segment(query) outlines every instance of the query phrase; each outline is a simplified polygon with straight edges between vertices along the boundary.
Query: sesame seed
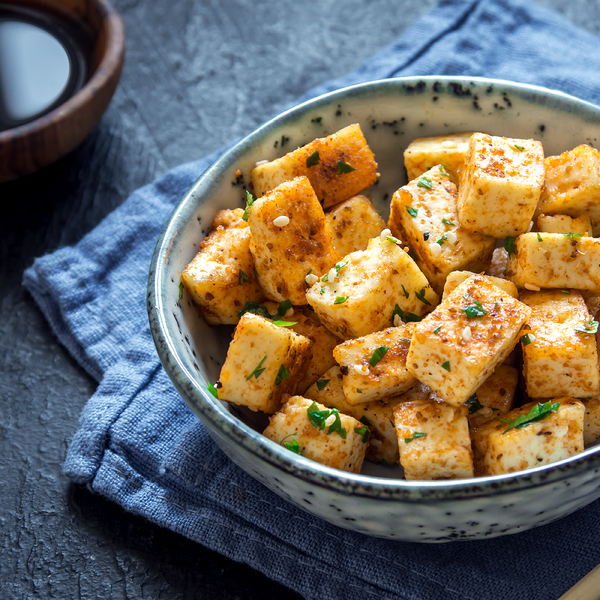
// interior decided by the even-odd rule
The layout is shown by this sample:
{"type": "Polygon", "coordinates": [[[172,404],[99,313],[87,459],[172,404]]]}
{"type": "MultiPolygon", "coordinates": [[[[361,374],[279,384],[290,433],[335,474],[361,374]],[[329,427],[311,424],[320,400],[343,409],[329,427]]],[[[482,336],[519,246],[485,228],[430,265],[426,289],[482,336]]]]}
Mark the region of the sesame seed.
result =
{"type": "Polygon", "coordinates": [[[468,342],[469,341],[470,341],[472,336],[472,332],[470,326],[466,326],[463,330],[462,335],[463,339],[468,342]]]}
{"type": "Polygon", "coordinates": [[[530,221],[530,223],[528,227],[527,232],[528,233],[532,231],[534,225],[533,221],[530,221]]]}
{"type": "Polygon", "coordinates": [[[380,237],[384,238],[391,235],[391,233],[390,229],[386,228],[380,233],[380,237]]]}
{"type": "Polygon", "coordinates": [[[335,268],[332,268],[328,273],[328,282],[333,282],[337,276],[338,274],[335,268]]]}
{"type": "Polygon", "coordinates": [[[367,366],[363,365],[362,365],[357,364],[353,365],[354,370],[359,374],[363,375],[367,375],[369,374],[369,370],[367,366]]]}
{"type": "Polygon", "coordinates": [[[287,317],[291,317],[294,313],[294,309],[292,306],[291,308],[287,310],[284,316],[287,317]]]}
{"type": "Polygon", "coordinates": [[[265,164],[269,162],[267,159],[261,159],[263,160],[256,161],[255,166],[259,166],[263,164],[265,164]]]}
{"type": "Polygon", "coordinates": [[[377,439],[372,438],[370,441],[371,445],[375,447],[379,447],[382,445],[382,441],[377,439]]]}
{"type": "Polygon", "coordinates": [[[540,291],[541,288],[535,284],[525,283],[524,286],[527,290],[534,291],[540,291]]]}
{"type": "Polygon", "coordinates": [[[290,220],[287,216],[282,215],[273,220],[273,224],[278,227],[283,227],[289,224],[290,220]]]}
{"type": "Polygon", "coordinates": [[[450,148],[451,147],[456,147],[456,143],[453,141],[449,140],[445,140],[441,142],[441,146],[450,148]]]}
{"type": "Polygon", "coordinates": [[[442,248],[439,244],[435,243],[430,243],[429,246],[431,253],[434,257],[438,257],[441,256],[442,252],[442,248]]]}
{"type": "Polygon", "coordinates": [[[399,315],[395,313],[393,321],[393,325],[396,327],[399,327],[402,323],[402,321],[399,315]]]}
{"type": "Polygon", "coordinates": [[[531,343],[533,343],[536,339],[535,335],[534,335],[530,333],[528,335],[530,344],[531,343]]]}
{"type": "Polygon", "coordinates": [[[312,285],[317,282],[319,278],[314,274],[313,273],[306,275],[305,280],[305,281],[308,285],[312,285]]]}
{"type": "Polygon", "coordinates": [[[449,232],[445,234],[448,242],[452,245],[455,245],[457,242],[457,237],[455,233],[451,231],[449,231],[449,232]]]}
{"type": "Polygon", "coordinates": [[[324,425],[328,427],[332,425],[334,423],[336,419],[336,415],[332,414],[324,421],[324,425]]]}

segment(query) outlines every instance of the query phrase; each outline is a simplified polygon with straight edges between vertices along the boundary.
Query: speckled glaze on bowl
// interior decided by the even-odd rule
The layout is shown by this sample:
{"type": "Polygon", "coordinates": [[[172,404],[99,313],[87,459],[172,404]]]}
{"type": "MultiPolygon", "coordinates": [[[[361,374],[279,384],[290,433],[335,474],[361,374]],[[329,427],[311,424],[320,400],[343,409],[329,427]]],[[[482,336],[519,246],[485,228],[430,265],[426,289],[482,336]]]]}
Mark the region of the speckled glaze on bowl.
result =
{"type": "Polygon", "coordinates": [[[276,493],[305,510],[339,526],[375,536],[411,541],[433,542],[489,537],[518,532],[556,520],[590,503],[600,496],[600,447],[592,447],[570,459],[513,474],[455,481],[410,482],[402,480],[401,467],[386,468],[366,463],[362,473],[354,476],[300,457],[260,435],[268,419],[217,400],[207,391],[207,383],[217,381],[233,328],[206,326],[186,294],[179,300],[179,275],[197,251],[199,241],[204,237],[217,210],[243,205],[250,170],[258,160],[275,158],[300,145],[358,121],[379,164],[380,180],[366,192],[386,219],[392,193],[406,182],[403,164],[403,149],[416,137],[475,130],[497,135],[540,139],[548,156],[585,143],[597,146],[600,139],[600,108],[564,94],[536,87],[479,78],[422,77],[385,80],[347,88],[304,103],[271,120],[233,147],[202,175],[172,213],[158,241],[150,270],[148,304],[151,328],[162,363],[183,398],[206,425],[217,444],[239,466],[276,493]]]}

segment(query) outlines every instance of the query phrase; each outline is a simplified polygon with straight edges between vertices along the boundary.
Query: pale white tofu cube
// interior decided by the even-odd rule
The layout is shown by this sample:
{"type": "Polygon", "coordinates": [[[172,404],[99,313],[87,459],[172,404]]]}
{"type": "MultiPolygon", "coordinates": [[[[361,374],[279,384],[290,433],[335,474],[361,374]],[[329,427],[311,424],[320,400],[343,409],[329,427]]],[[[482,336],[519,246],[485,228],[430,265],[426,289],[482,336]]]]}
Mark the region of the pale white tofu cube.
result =
{"type": "MultiPolygon", "coordinates": [[[[469,271],[468,271],[454,271],[448,275],[443,291],[442,300],[443,301],[465,280],[477,274],[469,271]]],[[[487,275],[481,275],[499,288],[515,298],[519,298],[517,287],[510,281],[500,278],[487,275]]]]}
{"type": "Polygon", "coordinates": [[[414,323],[407,323],[372,333],[362,337],[346,341],[335,347],[332,354],[339,365],[343,378],[343,390],[347,402],[352,405],[360,404],[377,399],[385,399],[402,393],[414,385],[416,381],[415,376],[406,369],[406,361],[411,341],[414,323]]]}
{"type": "Polygon", "coordinates": [[[537,292],[523,292],[520,300],[532,308],[532,313],[521,333],[521,341],[523,356],[523,372],[528,395],[532,398],[550,398],[568,395],[579,398],[588,398],[598,394],[600,386],[598,356],[595,335],[597,327],[592,320],[581,294],[575,290],[544,290],[537,292]]]}
{"type": "Polygon", "coordinates": [[[543,187],[545,170],[542,144],[536,140],[499,137],[480,133],[471,135],[469,149],[460,176],[458,200],[458,218],[462,227],[498,238],[513,237],[526,232],[533,217],[543,187]]]}
{"type": "Polygon", "coordinates": [[[285,181],[289,181],[301,175],[308,178],[319,200],[325,208],[337,204],[358,194],[377,181],[377,164],[359,125],[353,124],[325,138],[318,138],[276,160],[258,165],[251,171],[251,181],[256,195],[261,196],[285,181]]]}
{"type": "Polygon", "coordinates": [[[393,409],[398,401],[398,397],[390,398],[386,401],[374,401],[358,405],[352,405],[347,402],[343,392],[342,377],[339,367],[336,365],[323,374],[305,393],[305,397],[312,399],[330,408],[336,408],[342,413],[352,416],[366,426],[370,432],[368,448],[366,454],[366,459],[371,462],[392,465],[399,461],[399,453],[395,427],[393,420],[393,409]]]}
{"type": "Polygon", "coordinates": [[[379,235],[385,228],[385,222],[366,196],[358,195],[335,206],[325,213],[328,222],[333,234],[333,243],[341,256],[345,256],[355,251],[367,249],[369,240],[379,235]]]}
{"type": "Polygon", "coordinates": [[[538,216],[536,223],[536,230],[540,232],[555,233],[570,233],[590,237],[592,236],[592,225],[589,216],[585,215],[578,217],[571,217],[567,215],[548,215],[542,214],[538,216]]]}
{"type": "Polygon", "coordinates": [[[581,401],[569,397],[550,400],[545,403],[532,402],[511,411],[503,417],[495,419],[471,430],[476,476],[486,476],[519,471],[565,459],[583,450],[584,405],[581,401]],[[517,418],[523,419],[527,424],[521,427],[510,428],[517,418]],[[526,420],[528,415],[548,415],[541,420],[537,421],[526,420]],[[544,406],[549,409],[554,410],[543,410],[544,406]]]}
{"type": "Polygon", "coordinates": [[[401,402],[394,407],[394,420],[397,436],[401,463],[407,480],[461,479],[473,477],[473,457],[467,417],[468,411],[466,406],[456,407],[443,403],[416,400],[411,402],[401,402]]]}
{"type": "Polygon", "coordinates": [[[509,354],[517,343],[520,330],[531,314],[531,309],[494,285],[485,277],[477,275],[467,279],[454,290],[432,313],[416,324],[407,360],[407,368],[422,382],[453,406],[458,406],[466,402],[509,354]]]}
{"type": "Polygon", "coordinates": [[[321,321],[329,330],[343,339],[353,339],[392,326],[395,314],[410,320],[417,320],[437,304],[438,296],[416,264],[395,241],[380,236],[370,241],[367,250],[354,252],[348,255],[307,291],[306,297],[321,321]]]}
{"type": "Polygon", "coordinates": [[[250,313],[244,313],[238,323],[216,386],[219,399],[247,407],[254,411],[273,413],[279,409],[284,394],[294,394],[298,382],[303,378],[311,357],[311,341],[285,327],[278,326],[266,318],[250,313]]]}
{"type": "Polygon", "coordinates": [[[307,178],[299,177],[291,181],[285,182],[255,201],[249,210],[249,224],[251,233],[250,248],[260,284],[268,298],[277,301],[289,300],[295,305],[306,304],[307,276],[311,273],[319,277],[327,271],[341,258],[333,244],[333,237],[322,208],[307,178]]]}
{"type": "Polygon", "coordinates": [[[271,417],[269,424],[262,434],[266,437],[292,451],[305,457],[330,467],[354,473],[361,471],[369,441],[363,430],[365,426],[359,421],[350,416],[342,414],[312,400],[299,396],[292,396],[281,409],[281,410],[271,417]]]}
{"type": "Polygon", "coordinates": [[[392,199],[390,216],[388,225],[393,235],[401,239],[411,247],[416,257],[417,264],[437,293],[441,294],[446,278],[453,270],[483,271],[490,262],[496,243],[495,239],[466,229],[460,225],[457,213],[457,187],[450,181],[444,168],[438,165],[396,191],[392,199]]]}

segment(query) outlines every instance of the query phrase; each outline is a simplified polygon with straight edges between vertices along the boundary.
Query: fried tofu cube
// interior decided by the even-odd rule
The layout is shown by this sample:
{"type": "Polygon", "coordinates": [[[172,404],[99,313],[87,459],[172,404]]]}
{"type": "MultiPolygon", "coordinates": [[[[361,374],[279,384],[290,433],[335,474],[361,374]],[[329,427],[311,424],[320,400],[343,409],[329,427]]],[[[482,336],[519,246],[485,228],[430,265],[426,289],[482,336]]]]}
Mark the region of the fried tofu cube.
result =
{"type": "Polygon", "coordinates": [[[567,215],[548,215],[542,214],[537,217],[536,227],[537,231],[551,233],[570,233],[583,236],[592,237],[592,225],[589,216],[583,215],[575,218],[567,215]]]}
{"type": "Polygon", "coordinates": [[[535,211],[543,187],[545,170],[542,144],[538,141],[527,139],[518,139],[492,136],[481,133],[471,135],[469,148],[460,177],[458,199],[458,218],[462,227],[498,238],[509,236],[514,237],[527,231],[535,211]]]}
{"type": "Polygon", "coordinates": [[[285,327],[279,327],[266,318],[250,313],[244,313],[238,323],[216,386],[219,399],[238,405],[245,406],[254,411],[273,413],[279,409],[284,394],[294,394],[298,382],[303,378],[311,357],[311,341],[285,327]]]}
{"type": "Polygon", "coordinates": [[[503,364],[498,366],[494,372],[478,389],[475,395],[466,402],[469,407],[469,421],[472,427],[476,427],[499,416],[506,414],[513,409],[515,402],[515,394],[519,377],[518,370],[514,367],[503,364]]]}
{"type": "Polygon", "coordinates": [[[546,411],[547,417],[520,427],[509,428],[511,422],[520,417],[524,418],[534,409],[534,414],[545,414],[536,408],[544,405],[536,402],[532,402],[511,411],[503,417],[505,422],[495,419],[471,430],[476,476],[484,476],[515,472],[565,459],[583,450],[584,405],[581,401],[567,397],[548,401],[548,408],[558,404],[557,411],[546,411]]]}
{"type": "Polygon", "coordinates": [[[563,153],[557,156],[550,156],[545,159],[545,180],[537,212],[539,214],[562,214],[577,217],[581,215],[589,216],[593,225],[593,236],[600,236],[600,152],[587,145],[580,145],[574,149],[563,153]]]}
{"type": "Polygon", "coordinates": [[[360,421],[370,432],[369,443],[366,453],[366,460],[375,463],[381,463],[392,465],[399,461],[399,453],[393,417],[393,409],[399,398],[391,398],[386,401],[377,400],[358,405],[352,405],[347,402],[343,392],[342,377],[339,367],[336,365],[324,373],[305,393],[305,397],[316,401],[330,408],[337,408],[341,413],[349,415],[360,421]]]}
{"type": "Polygon", "coordinates": [[[506,274],[518,287],[536,291],[539,288],[577,289],[590,291],[596,294],[600,293],[600,239],[568,234],[536,232],[523,234],[517,237],[514,251],[510,254],[506,274]]]}
{"type": "Polygon", "coordinates": [[[392,327],[341,343],[332,351],[343,377],[343,387],[345,398],[350,405],[355,405],[400,394],[414,385],[417,379],[406,369],[406,359],[410,345],[414,322],[392,327]]]}
{"type": "Polygon", "coordinates": [[[600,436],[600,398],[595,397],[588,400],[582,400],[585,407],[584,422],[584,443],[586,447],[596,441],[600,436]]]}
{"type": "Polygon", "coordinates": [[[538,292],[523,292],[520,300],[532,308],[532,312],[527,324],[521,333],[521,341],[523,356],[523,372],[528,395],[532,398],[550,398],[569,395],[580,398],[588,398],[597,394],[600,390],[599,367],[594,327],[588,332],[592,320],[581,294],[573,289],[568,295],[559,290],[543,290],[538,292]]]}
{"type": "Polygon", "coordinates": [[[485,277],[477,275],[464,281],[429,315],[416,324],[407,360],[407,368],[423,383],[429,387],[448,403],[457,407],[466,402],[509,354],[517,343],[520,330],[531,314],[531,309],[494,285],[485,277]]]}
{"type": "Polygon", "coordinates": [[[438,296],[431,288],[426,278],[406,252],[393,241],[380,236],[371,240],[366,250],[351,253],[326,275],[327,281],[320,280],[307,291],[306,297],[321,321],[329,330],[343,339],[353,339],[393,325],[394,312],[418,318],[430,310],[437,304],[438,296]]]}
{"type": "Polygon", "coordinates": [[[305,457],[330,467],[353,473],[359,473],[363,464],[369,438],[355,430],[364,431],[364,425],[353,417],[329,410],[323,405],[301,396],[292,396],[277,413],[270,418],[270,423],[262,434],[275,442],[305,457]]]}
{"type": "Polygon", "coordinates": [[[249,211],[248,221],[251,233],[250,247],[260,284],[268,298],[278,301],[289,299],[294,305],[306,304],[307,275],[312,274],[317,277],[328,271],[341,258],[333,244],[333,237],[322,208],[307,178],[299,177],[291,181],[285,182],[255,201],[249,211]]]}
{"type": "MultiPolygon", "coordinates": [[[[448,275],[444,288],[442,298],[443,301],[465,280],[477,274],[469,271],[468,271],[454,271],[448,275]]],[[[518,291],[515,285],[511,281],[487,275],[481,275],[499,288],[518,300],[519,296],[518,291]]]]}
{"type": "Polygon", "coordinates": [[[407,480],[427,480],[473,478],[473,458],[467,418],[468,410],[466,406],[454,407],[449,404],[417,400],[417,401],[398,403],[394,409],[394,420],[397,436],[401,463],[407,480]]]}
{"type": "Polygon", "coordinates": [[[236,324],[239,319],[236,314],[249,302],[261,302],[264,298],[264,294],[255,275],[254,260],[249,248],[250,240],[250,230],[247,223],[242,219],[243,209],[219,211],[212,222],[212,230],[200,244],[198,253],[181,274],[181,281],[199,308],[204,319],[211,325],[226,324],[236,324]]]}
{"type": "Polygon", "coordinates": [[[307,177],[324,208],[335,205],[360,193],[377,181],[377,164],[359,125],[354,123],[325,138],[318,138],[276,160],[258,165],[251,171],[250,178],[257,196],[261,196],[285,181],[289,181],[299,176],[307,177]]]}
{"type": "Polygon", "coordinates": [[[443,165],[448,173],[451,181],[457,185],[459,180],[459,174],[464,164],[465,158],[469,145],[469,140],[473,132],[466,132],[425,138],[418,138],[412,141],[404,152],[404,161],[409,181],[415,179],[436,165],[443,165]]]}
{"type": "MultiPolygon", "coordinates": [[[[295,393],[302,395],[317,379],[325,370],[337,365],[333,355],[333,349],[343,341],[330,332],[319,320],[315,312],[306,306],[292,308],[286,315],[285,320],[296,324],[287,327],[291,330],[309,339],[312,343],[312,357],[304,376],[298,383],[295,393]]],[[[265,302],[265,306],[271,314],[277,314],[277,304],[272,302],[265,302]]]]}
{"type": "Polygon", "coordinates": [[[410,182],[395,192],[392,199],[390,216],[388,225],[393,235],[399,237],[411,247],[415,254],[417,264],[437,293],[441,294],[446,278],[451,271],[460,270],[483,271],[489,263],[496,243],[495,239],[468,230],[460,226],[457,214],[457,195],[456,186],[450,182],[443,167],[435,166],[420,177],[410,182]]]}
{"type": "Polygon", "coordinates": [[[491,262],[489,266],[486,270],[486,273],[490,276],[503,279],[506,279],[506,271],[508,263],[508,252],[503,248],[495,248],[493,252],[491,262]]]}
{"type": "Polygon", "coordinates": [[[342,257],[355,251],[366,249],[370,239],[378,236],[385,227],[385,222],[369,200],[364,195],[358,195],[335,206],[325,213],[328,222],[333,234],[333,241],[334,245],[342,257]]]}

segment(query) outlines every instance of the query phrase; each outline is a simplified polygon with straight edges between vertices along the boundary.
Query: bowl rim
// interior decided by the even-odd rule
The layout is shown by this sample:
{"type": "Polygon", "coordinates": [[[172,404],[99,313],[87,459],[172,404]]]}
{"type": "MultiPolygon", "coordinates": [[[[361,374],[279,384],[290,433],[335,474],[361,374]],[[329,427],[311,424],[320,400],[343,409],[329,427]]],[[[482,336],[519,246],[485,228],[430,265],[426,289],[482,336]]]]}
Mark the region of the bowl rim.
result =
{"type": "Polygon", "coordinates": [[[421,83],[454,83],[484,88],[491,85],[524,98],[543,98],[570,110],[575,107],[600,121],[600,107],[565,93],[538,86],[497,79],[478,77],[429,75],[391,78],[366,82],[331,91],[291,107],[270,119],[229,148],[199,176],[173,209],[159,236],[151,262],[148,281],[148,310],[150,327],[160,360],[175,386],[190,408],[207,426],[211,435],[229,439],[242,453],[258,459],[283,472],[298,477],[306,482],[347,495],[368,497],[380,500],[418,502],[495,496],[558,482],[596,467],[600,470],[600,446],[589,448],[567,459],[513,473],[466,479],[435,481],[411,481],[344,472],[307,459],[281,447],[252,429],[233,415],[201,385],[197,377],[186,369],[169,337],[164,317],[165,308],[160,291],[161,283],[165,283],[168,258],[174,246],[173,241],[187,222],[181,214],[190,202],[196,205],[206,189],[217,183],[219,174],[242,154],[270,132],[311,110],[349,96],[355,96],[365,92],[400,88],[413,89],[421,83]]]}
{"type": "MultiPolygon", "coordinates": [[[[63,126],[83,108],[98,92],[111,84],[115,76],[119,74],[122,66],[125,50],[125,34],[124,25],[118,12],[112,5],[109,0],[89,0],[99,12],[102,18],[102,26],[100,32],[94,37],[96,42],[101,34],[105,34],[106,40],[106,46],[100,60],[87,81],[76,93],[64,102],[49,112],[42,115],[33,120],[13,128],[0,132],[0,145],[8,145],[16,140],[35,137],[48,127],[58,127],[63,126]]],[[[55,3],[66,9],[62,2],[59,0],[55,3]]]]}

